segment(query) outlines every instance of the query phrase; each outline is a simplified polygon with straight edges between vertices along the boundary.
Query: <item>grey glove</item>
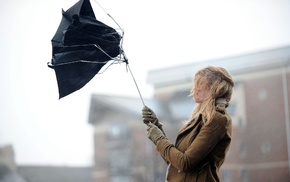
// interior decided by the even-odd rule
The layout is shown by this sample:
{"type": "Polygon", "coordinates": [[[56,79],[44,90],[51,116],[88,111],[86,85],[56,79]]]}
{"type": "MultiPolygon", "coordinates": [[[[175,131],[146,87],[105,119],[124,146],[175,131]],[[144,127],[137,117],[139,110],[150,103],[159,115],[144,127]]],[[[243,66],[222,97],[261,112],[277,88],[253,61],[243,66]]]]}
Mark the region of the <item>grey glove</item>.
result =
{"type": "Polygon", "coordinates": [[[163,124],[162,126],[162,123],[160,123],[156,115],[149,107],[145,106],[144,106],[142,110],[142,114],[143,122],[144,124],[148,125],[148,123],[152,123],[158,127],[158,128],[162,128],[163,124]]]}
{"type": "Polygon", "coordinates": [[[166,135],[162,127],[164,125],[160,122],[159,121],[156,115],[149,107],[145,106],[144,106],[142,110],[142,113],[143,123],[147,125],[150,123],[152,123],[158,127],[163,133],[166,137],[166,135]]]}
{"type": "Polygon", "coordinates": [[[166,138],[166,137],[160,129],[155,125],[151,123],[148,123],[147,126],[148,126],[147,129],[148,133],[147,134],[148,138],[156,145],[160,139],[162,139],[166,138]]]}

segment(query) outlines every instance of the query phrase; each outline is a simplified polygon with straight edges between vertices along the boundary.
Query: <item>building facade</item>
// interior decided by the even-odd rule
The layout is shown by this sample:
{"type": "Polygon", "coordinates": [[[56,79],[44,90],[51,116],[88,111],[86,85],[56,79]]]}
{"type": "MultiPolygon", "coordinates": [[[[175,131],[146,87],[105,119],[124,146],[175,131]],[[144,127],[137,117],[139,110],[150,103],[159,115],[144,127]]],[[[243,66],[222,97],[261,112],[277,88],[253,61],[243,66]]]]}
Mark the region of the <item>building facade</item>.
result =
{"type": "MultiPolygon", "coordinates": [[[[188,97],[192,84],[192,78],[196,70],[207,65],[221,66],[229,70],[234,77],[235,85],[233,97],[228,110],[233,120],[233,136],[231,146],[225,162],[220,171],[220,177],[223,182],[231,182],[278,181],[285,182],[290,181],[289,165],[290,151],[289,113],[290,73],[290,46],[276,49],[214,60],[209,60],[191,64],[151,71],[148,74],[148,83],[154,86],[154,97],[144,102],[153,109],[163,123],[170,140],[174,142],[177,131],[184,123],[194,107],[194,102],[188,97]]],[[[164,181],[166,165],[162,159],[154,156],[154,148],[147,138],[141,116],[142,103],[136,98],[127,98],[115,96],[93,95],[92,98],[89,122],[95,127],[95,161],[94,178],[96,182],[102,179],[109,182],[114,181],[126,182],[133,181],[144,181],[149,182],[164,181]]]]}

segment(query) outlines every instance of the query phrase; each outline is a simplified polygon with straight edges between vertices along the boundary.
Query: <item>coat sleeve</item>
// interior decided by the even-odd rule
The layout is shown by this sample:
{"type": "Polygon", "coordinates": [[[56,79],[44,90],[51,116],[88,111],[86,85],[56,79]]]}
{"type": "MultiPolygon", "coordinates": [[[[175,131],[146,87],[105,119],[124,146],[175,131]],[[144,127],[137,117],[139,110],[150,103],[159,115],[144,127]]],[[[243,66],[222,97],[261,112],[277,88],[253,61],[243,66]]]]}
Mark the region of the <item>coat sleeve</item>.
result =
{"type": "Polygon", "coordinates": [[[223,137],[226,133],[228,120],[224,115],[219,114],[219,116],[215,116],[213,120],[208,124],[202,127],[199,133],[193,141],[189,146],[185,152],[179,151],[168,139],[163,139],[157,143],[157,148],[163,158],[169,162],[178,169],[185,172],[194,168],[207,156],[216,145],[223,137]]]}

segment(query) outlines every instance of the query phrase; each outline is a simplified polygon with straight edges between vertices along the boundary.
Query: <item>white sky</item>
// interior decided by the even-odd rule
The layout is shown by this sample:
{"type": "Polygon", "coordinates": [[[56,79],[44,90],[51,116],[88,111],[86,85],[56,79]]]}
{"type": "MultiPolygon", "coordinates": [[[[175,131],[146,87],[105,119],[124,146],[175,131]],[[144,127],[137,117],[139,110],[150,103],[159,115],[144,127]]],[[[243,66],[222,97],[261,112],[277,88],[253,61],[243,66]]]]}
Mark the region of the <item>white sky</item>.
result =
{"type": "MultiPolygon", "coordinates": [[[[58,101],[58,94],[56,78],[53,70],[46,67],[51,58],[51,40],[61,20],[61,8],[67,9],[77,1],[75,0],[10,0],[1,2],[0,11],[0,53],[1,57],[0,78],[1,87],[0,102],[0,146],[12,144],[15,151],[17,164],[51,165],[89,165],[93,163],[93,129],[88,123],[90,97],[92,93],[133,96],[139,97],[131,76],[126,71],[125,65],[114,65],[102,75],[98,75],[82,89],[58,101]]],[[[153,90],[151,86],[145,83],[148,70],[166,67],[214,58],[236,55],[289,45],[290,45],[290,1],[286,0],[150,0],[143,1],[124,0],[97,0],[102,6],[120,25],[125,30],[124,47],[131,68],[144,97],[151,97],[153,90]]],[[[99,8],[96,2],[91,0],[92,6],[96,9],[95,13],[98,19],[117,28],[107,16],[99,8]]]]}

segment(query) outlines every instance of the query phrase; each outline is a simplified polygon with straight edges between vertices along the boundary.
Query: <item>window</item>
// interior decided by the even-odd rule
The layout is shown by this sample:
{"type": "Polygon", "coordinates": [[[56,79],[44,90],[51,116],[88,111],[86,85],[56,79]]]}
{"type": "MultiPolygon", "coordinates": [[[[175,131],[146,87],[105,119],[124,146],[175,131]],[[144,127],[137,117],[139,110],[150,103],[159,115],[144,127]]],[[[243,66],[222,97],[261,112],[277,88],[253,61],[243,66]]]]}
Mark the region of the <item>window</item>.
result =
{"type": "Polygon", "coordinates": [[[269,153],[271,150],[271,144],[268,142],[264,142],[263,144],[262,142],[261,149],[262,153],[265,154],[269,153]]]}
{"type": "Polygon", "coordinates": [[[125,123],[127,122],[115,122],[109,126],[108,135],[108,139],[111,140],[120,140],[128,138],[129,134],[129,129],[127,124],[125,123]]]}
{"type": "Polygon", "coordinates": [[[242,170],[241,173],[241,181],[244,182],[248,182],[249,180],[249,175],[248,171],[244,170],[242,170]]]}
{"type": "Polygon", "coordinates": [[[230,171],[231,170],[224,170],[223,172],[223,176],[224,180],[222,181],[227,182],[231,182],[232,175],[230,171]]]}
{"type": "Polygon", "coordinates": [[[112,176],[110,181],[113,182],[130,182],[131,180],[130,181],[130,176],[122,175],[115,175],[117,176],[112,176]]]}
{"type": "Polygon", "coordinates": [[[109,161],[110,170],[113,174],[114,173],[122,172],[130,170],[130,152],[128,148],[126,147],[122,148],[118,148],[110,150],[110,158],[109,156],[110,162],[109,161]]]}
{"type": "Polygon", "coordinates": [[[241,143],[239,147],[239,154],[241,158],[245,158],[247,155],[247,146],[243,143],[241,143]]]}

